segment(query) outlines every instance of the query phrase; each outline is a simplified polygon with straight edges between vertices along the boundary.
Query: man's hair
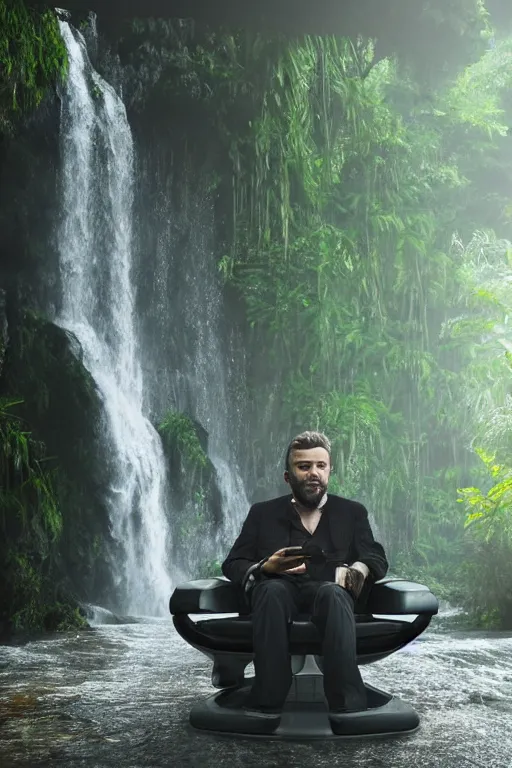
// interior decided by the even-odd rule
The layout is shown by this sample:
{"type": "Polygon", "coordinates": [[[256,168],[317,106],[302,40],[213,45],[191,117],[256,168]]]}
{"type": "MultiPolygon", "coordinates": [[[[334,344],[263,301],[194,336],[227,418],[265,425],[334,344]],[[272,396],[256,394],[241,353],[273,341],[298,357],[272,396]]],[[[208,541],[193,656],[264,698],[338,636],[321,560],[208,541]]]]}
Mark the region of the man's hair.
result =
{"type": "Polygon", "coordinates": [[[306,450],[320,447],[325,449],[330,457],[331,449],[331,445],[330,441],[325,434],[313,431],[305,431],[292,439],[288,446],[285,461],[285,469],[289,471],[290,469],[290,456],[293,450],[306,450]]]}

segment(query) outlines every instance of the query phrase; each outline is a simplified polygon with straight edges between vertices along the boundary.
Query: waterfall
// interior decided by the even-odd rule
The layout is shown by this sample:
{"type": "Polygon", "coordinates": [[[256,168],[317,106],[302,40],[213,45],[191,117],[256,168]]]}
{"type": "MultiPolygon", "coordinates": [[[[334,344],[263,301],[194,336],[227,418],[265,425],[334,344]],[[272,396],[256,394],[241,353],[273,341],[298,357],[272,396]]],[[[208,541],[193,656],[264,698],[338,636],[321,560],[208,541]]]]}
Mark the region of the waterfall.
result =
{"type": "MultiPolygon", "coordinates": [[[[250,506],[244,484],[241,451],[247,437],[248,428],[240,408],[239,394],[244,388],[245,372],[236,325],[227,312],[221,277],[217,265],[215,242],[215,215],[213,198],[202,179],[189,169],[179,176],[180,204],[173,197],[174,173],[172,157],[159,134],[140,143],[141,185],[139,247],[142,252],[141,263],[146,271],[145,292],[146,309],[143,320],[145,324],[143,360],[158,385],[151,393],[156,411],[162,413],[171,408],[189,415],[204,428],[208,436],[208,455],[215,470],[215,480],[220,496],[221,515],[207,539],[184,541],[177,558],[190,578],[208,560],[223,558],[239,532],[250,506]],[[172,359],[173,367],[162,367],[161,359],[172,359]]],[[[193,507],[183,511],[193,516],[193,507]]]]}
{"type": "MultiPolygon", "coordinates": [[[[227,380],[229,373],[229,364],[220,348],[222,300],[218,276],[215,272],[215,259],[209,250],[208,235],[196,231],[195,237],[199,239],[198,248],[190,261],[191,273],[186,286],[187,298],[194,311],[185,319],[189,350],[183,365],[182,375],[177,378],[174,387],[175,400],[179,403],[193,402],[193,414],[208,432],[208,453],[216,472],[217,484],[221,495],[223,514],[222,523],[216,531],[215,556],[222,555],[222,546],[233,543],[249,510],[249,504],[234,447],[233,433],[235,428],[233,405],[229,402],[227,380]]],[[[197,223],[196,230],[202,228],[197,223]]]]}
{"type": "Polygon", "coordinates": [[[234,446],[233,434],[235,426],[233,407],[228,398],[227,377],[229,373],[229,362],[222,353],[220,339],[222,300],[218,276],[215,272],[215,261],[212,253],[208,253],[208,245],[204,243],[199,252],[203,261],[203,268],[198,263],[188,287],[188,293],[195,310],[189,320],[196,341],[189,353],[189,380],[195,393],[195,416],[206,429],[209,435],[208,453],[216,472],[217,483],[221,496],[224,515],[222,522],[216,533],[216,555],[222,552],[223,545],[234,542],[249,509],[249,505],[234,446]]]}
{"type": "Polygon", "coordinates": [[[104,435],[111,462],[109,487],[105,491],[113,536],[118,546],[112,562],[119,593],[120,609],[128,613],[157,615],[166,613],[171,586],[167,553],[169,548],[169,528],[165,512],[167,489],[165,460],[159,436],[145,416],[145,386],[140,359],[134,289],[132,279],[133,143],[124,105],[112,87],[95,72],[90,63],[83,37],[64,22],[59,24],[69,55],[69,75],[62,94],[61,133],[62,219],[57,233],[62,294],[56,323],[76,336],[83,350],[83,362],[95,381],[103,403],[104,435]]]}

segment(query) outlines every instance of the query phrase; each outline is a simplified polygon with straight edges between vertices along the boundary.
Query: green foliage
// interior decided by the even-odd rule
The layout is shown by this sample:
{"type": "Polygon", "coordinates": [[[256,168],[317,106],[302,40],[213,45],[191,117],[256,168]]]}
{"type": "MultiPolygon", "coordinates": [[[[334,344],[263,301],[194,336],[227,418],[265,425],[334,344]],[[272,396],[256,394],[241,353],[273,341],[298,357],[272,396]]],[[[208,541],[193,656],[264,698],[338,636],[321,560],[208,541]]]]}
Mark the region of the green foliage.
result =
{"type": "Polygon", "coordinates": [[[208,510],[206,501],[206,494],[203,488],[200,486],[192,492],[192,497],[188,503],[184,503],[184,514],[180,515],[175,531],[181,545],[187,546],[205,534],[210,528],[208,518],[208,510]]]}
{"type": "Polygon", "coordinates": [[[417,396],[411,392],[411,379],[419,389],[440,374],[438,364],[427,344],[430,332],[425,305],[445,295],[449,257],[440,247],[436,215],[451,193],[464,185],[453,162],[445,158],[440,166],[433,162],[440,149],[439,135],[418,135],[417,126],[410,128],[386,99],[388,88],[399,83],[396,68],[391,61],[374,62],[372,45],[333,39],[310,39],[288,46],[281,54],[259,104],[258,118],[250,122],[250,134],[238,140],[231,136],[234,165],[235,211],[233,250],[222,260],[222,268],[244,295],[254,340],[261,345],[276,367],[286,366],[281,422],[322,428],[334,437],[335,460],[346,483],[378,505],[378,519],[392,527],[390,512],[398,494],[411,498],[418,516],[421,506],[415,474],[429,458],[422,425],[407,425],[417,408],[417,396]]]}
{"type": "MultiPolygon", "coordinates": [[[[512,575],[512,454],[509,447],[511,441],[507,433],[505,444],[499,440],[494,442],[508,464],[497,464],[496,456],[481,449],[475,449],[487,471],[486,490],[475,487],[461,488],[459,500],[466,513],[465,525],[469,542],[469,556],[466,567],[466,576],[469,588],[468,604],[483,626],[512,627],[512,598],[509,593],[512,575]]],[[[481,430],[482,437],[488,444],[490,436],[481,430]]],[[[487,422],[493,434],[492,419],[487,422]]],[[[512,386],[512,377],[509,376],[509,386],[512,386]]]]}
{"type": "Polygon", "coordinates": [[[175,448],[181,453],[185,460],[192,467],[205,468],[208,463],[208,458],[201,445],[194,422],[186,414],[170,410],[166,414],[158,429],[164,440],[170,446],[175,448]]]}
{"type": "Polygon", "coordinates": [[[215,517],[219,502],[214,469],[201,442],[201,427],[185,414],[169,409],[159,427],[171,470],[170,477],[172,493],[180,502],[173,521],[174,545],[183,563],[185,551],[189,569],[196,574],[198,568],[202,573],[211,552],[211,543],[215,536],[215,517]]]}
{"type": "Polygon", "coordinates": [[[463,580],[464,586],[463,603],[470,612],[478,626],[493,628],[499,627],[509,629],[512,625],[512,598],[510,592],[510,585],[512,576],[511,540],[505,541],[500,533],[486,541],[477,531],[471,530],[467,544],[466,554],[463,565],[463,580]]]}
{"type": "Polygon", "coordinates": [[[196,578],[200,579],[207,578],[212,578],[218,576],[222,576],[221,563],[220,561],[213,559],[215,560],[208,560],[202,563],[199,567],[196,578]]]}
{"type": "Polygon", "coordinates": [[[448,602],[451,606],[458,606],[467,601],[467,588],[464,588],[463,561],[458,552],[459,557],[448,560],[441,560],[430,565],[418,563],[411,555],[399,555],[393,560],[392,576],[403,578],[428,586],[439,600],[448,602]]]}
{"type": "MultiPolygon", "coordinates": [[[[464,69],[457,79],[456,83],[447,93],[443,100],[446,110],[451,112],[451,118],[457,124],[461,124],[467,127],[475,128],[490,139],[509,134],[502,101],[503,92],[509,87],[511,78],[510,67],[510,58],[512,50],[512,39],[506,39],[499,42],[485,53],[475,64],[464,69]]],[[[481,151],[482,145],[474,148],[481,151]]]]}
{"type": "MultiPolygon", "coordinates": [[[[460,246],[461,238],[471,240],[477,221],[509,231],[510,197],[497,195],[493,168],[503,176],[503,190],[511,187],[508,129],[512,115],[506,100],[512,81],[510,39],[496,45],[441,92],[426,94],[390,60],[375,61],[372,44],[325,37],[275,44],[265,67],[261,63],[262,46],[239,36],[217,37],[203,48],[189,49],[184,67],[209,82],[207,100],[221,141],[232,164],[232,212],[219,269],[244,299],[253,351],[252,381],[255,414],[265,413],[269,388],[278,387],[280,407],[270,411],[271,424],[259,424],[259,439],[304,428],[319,428],[331,435],[336,469],[332,490],[364,499],[388,534],[390,555],[406,569],[430,576],[441,594],[463,599],[489,621],[501,594],[497,585],[489,605],[471,599],[464,562],[482,550],[464,527],[464,510],[457,503],[457,488],[483,475],[469,446],[484,429],[511,424],[503,407],[491,417],[489,403],[497,404],[507,389],[505,349],[512,351],[503,267],[492,285],[481,279],[489,269],[490,245],[476,264],[478,232],[470,249],[460,246]],[[243,121],[231,106],[243,102],[243,121]]],[[[504,510],[494,517],[506,550],[508,533],[504,510]]],[[[479,509],[496,502],[481,495],[472,499],[479,509]]],[[[493,492],[508,493],[507,479],[493,492]]]]}
{"type": "Polygon", "coordinates": [[[0,0],[0,134],[11,131],[13,120],[23,113],[33,109],[39,105],[47,89],[65,75],[67,70],[67,56],[65,47],[61,38],[56,15],[54,10],[41,11],[27,5],[24,0],[0,0]]]}
{"type": "MultiPolygon", "coordinates": [[[[255,454],[267,457],[269,434],[282,436],[303,428],[319,428],[332,436],[335,469],[331,490],[366,501],[385,533],[395,572],[430,584],[440,597],[466,604],[484,623],[512,621],[507,594],[511,561],[510,500],[512,412],[509,400],[512,341],[509,332],[511,247],[491,234],[497,228],[503,238],[512,237],[511,166],[509,143],[512,40],[501,41],[440,92],[426,91],[392,59],[377,60],[371,41],[307,37],[291,41],[245,33],[181,33],[176,25],[153,20],[133,23],[131,66],[152,79],[149,87],[132,87],[132,104],[145,107],[161,121],[192,113],[195,133],[181,124],[187,142],[207,145],[210,174],[224,227],[219,269],[244,303],[247,317],[255,454]],[[499,455],[497,477],[486,478],[474,455],[475,444],[488,455],[499,455]],[[467,486],[461,501],[457,504],[457,488],[467,486]],[[269,393],[277,406],[268,409],[269,393]]],[[[173,478],[183,508],[175,517],[176,542],[211,575],[204,542],[216,530],[207,478],[213,473],[194,423],[184,414],[169,411],[158,428],[173,459],[173,478]]],[[[431,4],[424,10],[441,28],[481,30],[489,22],[482,2],[455,1],[440,14],[431,4]]],[[[27,552],[13,554],[11,562],[27,607],[20,621],[37,621],[38,574],[27,552]]],[[[38,413],[49,410],[53,389],[43,385],[30,392],[38,413]]],[[[20,341],[31,361],[39,354],[33,324],[20,341]]],[[[9,109],[20,107],[18,76],[13,62],[9,109]]],[[[58,537],[58,525],[46,511],[45,537],[58,537]]],[[[23,455],[25,438],[20,431],[9,451],[23,455]]],[[[28,78],[26,105],[38,97],[28,78]]],[[[35,473],[30,492],[44,496],[35,473]]]]}
{"type": "Polygon", "coordinates": [[[53,487],[52,475],[43,469],[42,463],[45,459],[43,446],[37,443],[27,431],[23,430],[21,422],[12,409],[21,404],[20,400],[0,399],[0,485],[2,489],[1,522],[4,531],[14,526],[19,529],[21,536],[36,536],[44,550],[59,538],[62,528],[62,520],[53,487]]]}
{"type": "Polygon", "coordinates": [[[82,626],[85,622],[74,609],[58,601],[58,589],[54,579],[54,568],[63,522],[54,485],[54,473],[43,468],[46,459],[43,445],[24,429],[21,420],[14,411],[23,401],[3,398],[0,403],[0,523],[2,534],[0,546],[0,559],[3,564],[3,588],[0,600],[0,620],[9,622],[14,630],[59,629],[63,621],[66,626],[82,626]]]}
{"type": "Polygon", "coordinates": [[[466,524],[467,528],[471,527],[476,533],[477,537],[487,543],[491,541],[499,544],[500,548],[509,545],[512,551],[512,469],[495,464],[495,457],[487,455],[483,450],[477,451],[492,477],[494,484],[486,493],[475,487],[460,489],[460,502],[464,503],[467,511],[466,524]]]}
{"type": "Polygon", "coordinates": [[[95,431],[99,410],[99,403],[94,384],[81,362],[79,348],[70,336],[37,313],[20,309],[11,313],[9,325],[9,342],[2,370],[0,410],[0,486],[2,495],[0,509],[0,560],[3,566],[6,588],[0,593],[0,621],[17,629],[57,629],[60,625],[79,626],[83,624],[76,613],[77,598],[92,599],[99,582],[104,589],[109,584],[105,564],[108,542],[108,518],[103,504],[95,498],[97,485],[102,483],[102,457],[95,431]],[[8,396],[12,392],[19,392],[21,397],[8,396]]]}

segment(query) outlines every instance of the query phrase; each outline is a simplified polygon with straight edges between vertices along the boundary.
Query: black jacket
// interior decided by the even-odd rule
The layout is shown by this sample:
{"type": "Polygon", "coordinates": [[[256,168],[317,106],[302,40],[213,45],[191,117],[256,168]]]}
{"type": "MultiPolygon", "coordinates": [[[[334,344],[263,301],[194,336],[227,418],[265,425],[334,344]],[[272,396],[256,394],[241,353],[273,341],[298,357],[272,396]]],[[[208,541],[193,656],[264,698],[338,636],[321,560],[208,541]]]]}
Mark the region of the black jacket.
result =
{"type": "MultiPolygon", "coordinates": [[[[222,565],[222,572],[230,580],[241,585],[249,568],[289,544],[290,530],[290,521],[289,514],[293,496],[288,495],[275,499],[255,504],[250,509],[241,531],[222,565]]],[[[330,494],[321,514],[327,515],[336,561],[349,564],[358,561],[365,563],[369,568],[371,581],[383,578],[387,572],[388,564],[382,545],[375,541],[368,519],[368,513],[363,504],[330,494]]]]}

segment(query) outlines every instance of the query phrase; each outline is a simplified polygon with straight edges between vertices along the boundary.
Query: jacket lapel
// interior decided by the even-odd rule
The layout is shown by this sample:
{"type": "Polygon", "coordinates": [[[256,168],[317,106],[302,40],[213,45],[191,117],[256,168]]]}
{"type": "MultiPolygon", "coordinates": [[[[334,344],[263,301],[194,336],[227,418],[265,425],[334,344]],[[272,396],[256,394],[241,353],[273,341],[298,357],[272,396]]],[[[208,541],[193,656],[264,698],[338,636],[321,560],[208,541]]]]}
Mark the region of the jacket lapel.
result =
{"type": "Polygon", "coordinates": [[[353,534],[353,520],[351,515],[347,514],[343,503],[339,504],[333,504],[333,498],[329,496],[324,510],[327,516],[330,533],[334,548],[338,552],[344,552],[347,556],[352,545],[353,534]]]}
{"type": "Polygon", "coordinates": [[[289,542],[293,508],[291,504],[291,495],[288,497],[280,498],[278,507],[273,509],[271,513],[271,517],[265,530],[266,534],[261,546],[262,557],[272,553],[283,547],[287,546],[289,542]]]}

